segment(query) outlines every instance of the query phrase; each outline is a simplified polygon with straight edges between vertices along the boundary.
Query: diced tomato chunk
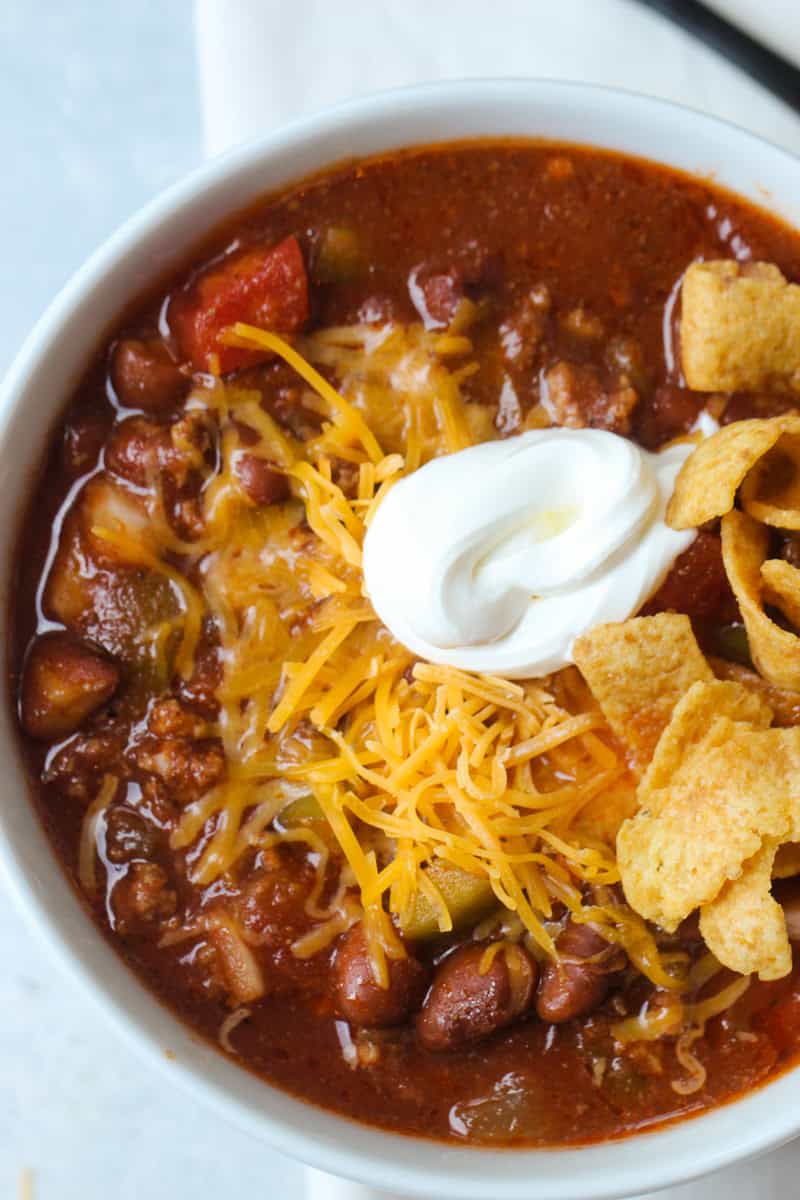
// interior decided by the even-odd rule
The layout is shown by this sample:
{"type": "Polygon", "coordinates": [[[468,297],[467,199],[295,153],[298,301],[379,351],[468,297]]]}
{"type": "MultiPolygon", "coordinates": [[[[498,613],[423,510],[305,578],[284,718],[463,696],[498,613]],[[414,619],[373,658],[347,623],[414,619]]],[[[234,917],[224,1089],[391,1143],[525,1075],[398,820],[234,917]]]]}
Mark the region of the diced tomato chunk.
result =
{"type": "Polygon", "coordinates": [[[645,615],[665,611],[673,611],[685,613],[694,618],[704,618],[731,621],[737,619],[738,611],[722,560],[721,541],[717,535],[701,531],[687,549],[677,559],[658,591],[652,596],[643,609],[645,615]]]}
{"type": "Polygon", "coordinates": [[[219,267],[199,277],[187,292],[176,298],[171,307],[170,320],[182,353],[196,370],[227,373],[256,363],[266,357],[264,352],[223,345],[219,338],[220,332],[236,322],[245,322],[281,333],[296,333],[306,323],[309,313],[308,277],[301,250],[296,238],[291,235],[273,247],[249,249],[227,260],[219,267]]]}

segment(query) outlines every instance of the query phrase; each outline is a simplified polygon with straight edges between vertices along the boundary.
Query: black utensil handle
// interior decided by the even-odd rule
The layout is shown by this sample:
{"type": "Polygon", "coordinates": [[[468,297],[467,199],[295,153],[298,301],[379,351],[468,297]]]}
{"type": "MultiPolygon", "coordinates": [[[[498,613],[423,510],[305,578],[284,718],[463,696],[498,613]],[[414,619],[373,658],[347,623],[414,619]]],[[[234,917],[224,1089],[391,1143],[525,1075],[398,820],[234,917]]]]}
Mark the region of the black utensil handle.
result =
{"type": "Polygon", "coordinates": [[[641,0],[646,6],[670,19],[734,64],[800,114],[800,69],[787,60],[708,8],[698,0],[641,0]]]}

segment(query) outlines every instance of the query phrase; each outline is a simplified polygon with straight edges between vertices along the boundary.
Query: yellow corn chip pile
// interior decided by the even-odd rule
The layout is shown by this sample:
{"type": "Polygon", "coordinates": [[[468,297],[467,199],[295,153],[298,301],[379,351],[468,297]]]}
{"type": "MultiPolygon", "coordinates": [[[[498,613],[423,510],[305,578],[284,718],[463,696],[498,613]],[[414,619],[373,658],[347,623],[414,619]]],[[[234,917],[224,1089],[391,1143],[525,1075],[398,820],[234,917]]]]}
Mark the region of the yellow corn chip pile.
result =
{"type": "Polygon", "coordinates": [[[800,437],[795,433],[784,432],[774,446],[756,463],[742,483],[740,498],[743,509],[757,520],[780,529],[800,530],[800,437]]]}
{"type": "MultiPolygon", "coordinates": [[[[745,513],[734,509],[723,517],[721,528],[723,559],[727,575],[739,606],[747,633],[752,660],[761,674],[776,685],[800,691],[800,638],[793,632],[777,624],[764,610],[765,595],[764,590],[766,567],[766,583],[771,586],[773,599],[782,608],[795,610],[795,605],[785,598],[795,576],[800,582],[800,574],[787,564],[768,566],[769,530],[745,513]]],[[[795,603],[800,606],[800,596],[795,603]]]]}
{"type": "Polygon", "coordinates": [[[772,711],[764,699],[736,683],[714,680],[694,683],[675,706],[670,721],[659,740],[652,759],[641,782],[639,793],[640,802],[666,786],[678,773],[682,765],[696,748],[722,744],[733,734],[736,722],[757,728],[768,729],[772,720],[772,711]]]}
{"type": "Polygon", "coordinates": [[[788,726],[800,724],[800,693],[772,683],[744,664],[712,656],[708,661],[718,679],[742,683],[749,691],[756,692],[773,711],[773,724],[780,726],[788,726]]]}
{"type": "Polygon", "coordinates": [[[800,287],[787,281],[777,266],[762,262],[740,264],[732,260],[693,263],[686,272],[682,288],[681,350],[683,371],[689,387],[695,390],[728,392],[762,390],[777,382],[790,382],[800,367],[800,287]]]}
{"type": "Polygon", "coordinates": [[[641,776],[637,792],[638,811],[622,823],[617,838],[617,860],[626,899],[636,912],[671,932],[692,912],[700,908],[701,931],[720,963],[743,974],[757,972],[765,979],[782,977],[790,969],[791,959],[783,912],[770,893],[772,867],[779,847],[800,840],[800,728],[771,728],[773,712],[764,693],[736,681],[715,679],[697,644],[687,616],[660,614],[594,629],[577,641],[574,656],[612,727],[631,752],[641,776]]]}
{"type": "Polygon", "coordinates": [[[649,763],[661,734],[669,722],[675,705],[694,682],[713,679],[713,674],[698,646],[688,618],[682,614],[664,613],[598,626],[575,641],[573,657],[613,730],[631,752],[634,766],[642,771],[649,763]]]}
{"type": "Polygon", "coordinates": [[[700,932],[711,952],[729,968],[742,974],[757,972],[763,980],[773,980],[788,975],[792,966],[792,957],[783,910],[771,895],[773,866],[776,855],[776,842],[766,839],[760,850],[745,864],[739,877],[723,886],[716,898],[700,911],[700,932]]]}
{"type": "Polygon", "coordinates": [[[673,528],[681,530],[699,526],[724,515],[733,508],[738,490],[759,460],[771,450],[785,434],[800,435],[800,414],[786,414],[775,418],[743,420],[729,424],[699,444],[684,464],[677,477],[673,494],[667,509],[667,523],[673,528]]]}
{"type": "Polygon", "coordinates": [[[793,827],[793,810],[800,807],[800,729],[755,730],[736,722],[736,728],[722,744],[708,747],[702,743],[684,760],[671,782],[650,797],[646,796],[638,814],[621,827],[617,841],[618,865],[627,900],[643,916],[672,932],[692,911],[714,899],[727,881],[738,878],[746,860],[756,854],[765,838],[789,840],[793,827]],[[797,779],[792,795],[791,778],[797,779]]]}
{"type": "Polygon", "coordinates": [[[800,570],[785,561],[769,558],[773,527],[785,530],[800,530],[800,414],[793,413],[773,418],[748,420],[730,424],[699,445],[682,466],[667,511],[667,523],[680,530],[720,518],[724,567],[738,603],[747,632],[752,659],[764,679],[776,686],[800,692],[800,636],[771,617],[765,606],[778,608],[789,624],[800,630],[800,570]],[[738,496],[742,509],[734,508],[738,496]]]}

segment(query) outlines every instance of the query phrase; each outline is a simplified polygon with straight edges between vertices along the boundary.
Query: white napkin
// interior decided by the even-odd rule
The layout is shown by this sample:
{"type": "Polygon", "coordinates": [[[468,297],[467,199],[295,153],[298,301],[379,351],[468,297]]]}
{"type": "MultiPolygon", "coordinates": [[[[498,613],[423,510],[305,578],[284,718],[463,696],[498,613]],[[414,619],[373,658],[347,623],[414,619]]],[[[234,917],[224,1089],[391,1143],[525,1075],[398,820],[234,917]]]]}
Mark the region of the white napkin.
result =
{"type": "MultiPolygon", "coordinates": [[[[681,102],[731,120],[800,154],[800,117],[716,54],[632,0],[434,0],[195,0],[197,43],[207,154],[214,154],[290,119],[373,90],[432,80],[496,76],[538,76],[612,84],[681,102]]],[[[663,1200],[783,1200],[797,1195],[796,1180],[800,1174],[800,1141],[773,1154],[699,1182],[657,1194],[663,1200]]],[[[800,64],[800,0],[712,0],[713,7],[800,64]]]]}
{"type": "Polygon", "coordinates": [[[796,0],[770,0],[766,3],[755,0],[706,0],[707,5],[722,16],[727,18],[780,54],[800,65],[800,12],[796,0]]]}
{"type": "MultiPolygon", "coordinates": [[[[300,115],[373,90],[429,80],[495,76],[539,76],[613,84],[682,102],[726,118],[800,153],[800,121],[792,111],[720,57],[633,0],[433,0],[196,0],[197,33],[207,152],[212,154],[300,115]]],[[[796,0],[715,0],[714,6],[800,62],[800,3],[796,0]]]]}

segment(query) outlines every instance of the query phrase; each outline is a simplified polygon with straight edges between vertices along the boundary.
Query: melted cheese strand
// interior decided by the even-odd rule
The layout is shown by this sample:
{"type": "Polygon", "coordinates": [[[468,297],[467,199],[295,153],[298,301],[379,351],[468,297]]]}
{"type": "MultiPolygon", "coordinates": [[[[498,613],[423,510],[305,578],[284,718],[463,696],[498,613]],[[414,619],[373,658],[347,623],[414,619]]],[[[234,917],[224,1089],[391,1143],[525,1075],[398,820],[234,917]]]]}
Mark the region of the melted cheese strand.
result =
{"type": "MultiPolygon", "coordinates": [[[[391,918],[406,923],[420,894],[429,903],[443,932],[454,924],[444,894],[425,868],[434,860],[486,880],[538,954],[555,954],[547,927],[556,898],[580,914],[584,885],[617,879],[613,849],[578,832],[575,815],[607,790],[626,786],[627,772],[598,710],[582,692],[573,703],[566,684],[555,694],[544,681],[514,682],[419,662],[382,627],[362,592],[361,547],[370,517],[402,471],[492,434],[486,410],[462,402],[457,375],[442,360],[472,352],[468,337],[442,341],[419,326],[325,330],[301,342],[304,354],[341,380],[343,396],[296,350],[272,333],[236,325],[230,339],[281,355],[316,392],[301,404],[329,419],[317,437],[297,443],[262,410],[258,395],[222,381],[192,394],[193,407],[206,402],[222,425],[220,464],[203,493],[207,535],[200,550],[203,609],[216,625],[221,649],[220,724],[229,778],[180,815],[172,845],[187,850],[202,838],[192,873],[197,882],[213,883],[251,850],[288,842],[307,847],[317,875],[306,908],[318,925],[294,949],[302,956],[317,952],[362,915],[376,980],[388,982],[387,961],[403,953],[391,918]],[[240,448],[280,465],[292,481],[293,500],[256,510],[239,488],[233,468],[240,448]],[[281,813],[299,794],[316,801],[325,838],[314,827],[283,828],[281,813]],[[254,429],[259,440],[241,445],[234,419],[254,429]],[[324,903],[337,870],[336,900],[324,903]]],[[[597,906],[593,918],[616,941],[628,937],[613,913],[597,906]]],[[[640,956],[653,977],[669,977],[648,951],[640,956]]]]}
{"type": "Polygon", "coordinates": [[[329,404],[332,418],[346,427],[350,427],[361,442],[373,462],[378,463],[385,457],[377,440],[358,412],[299,354],[285,341],[274,333],[238,321],[229,333],[222,336],[221,340],[229,344],[268,350],[282,358],[329,404]]]}

